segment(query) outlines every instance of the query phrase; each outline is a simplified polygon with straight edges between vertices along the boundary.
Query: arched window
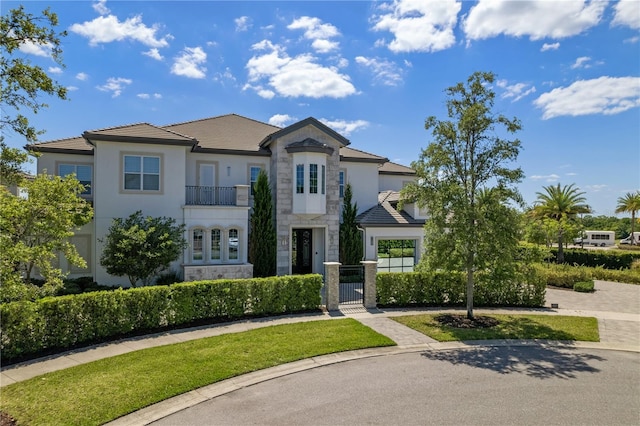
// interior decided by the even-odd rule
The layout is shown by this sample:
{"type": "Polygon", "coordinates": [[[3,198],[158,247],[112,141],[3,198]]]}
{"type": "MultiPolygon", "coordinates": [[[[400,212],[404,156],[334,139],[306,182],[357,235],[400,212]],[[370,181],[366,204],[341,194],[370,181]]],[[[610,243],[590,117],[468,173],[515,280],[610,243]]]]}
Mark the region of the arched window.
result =
{"type": "Polygon", "coordinates": [[[238,229],[233,228],[228,230],[228,260],[234,261],[239,259],[239,233],[238,229]]]}
{"type": "Polygon", "coordinates": [[[204,230],[200,229],[193,229],[191,237],[191,243],[192,261],[202,261],[204,258],[204,230]]]}
{"type": "Polygon", "coordinates": [[[211,245],[210,260],[215,261],[219,261],[222,259],[221,240],[221,230],[216,228],[211,230],[211,245]]]}

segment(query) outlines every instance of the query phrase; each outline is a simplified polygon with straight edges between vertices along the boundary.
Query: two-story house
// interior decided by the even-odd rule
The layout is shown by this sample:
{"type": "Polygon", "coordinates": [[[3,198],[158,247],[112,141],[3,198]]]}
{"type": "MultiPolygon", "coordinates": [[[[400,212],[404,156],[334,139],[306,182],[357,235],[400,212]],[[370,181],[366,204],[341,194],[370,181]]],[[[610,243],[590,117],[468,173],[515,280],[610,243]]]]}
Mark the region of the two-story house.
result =
{"type": "Polygon", "coordinates": [[[188,246],[181,259],[172,266],[185,280],[252,277],[252,266],[248,261],[249,222],[253,187],[261,169],[267,172],[272,190],[277,241],[277,274],[323,273],[323,262],[338,261],[340,211],[345,184],[350,183],[360,213],[359,222],[364,236],[367,260],[377,259],[377,241],[383,239],[415,239],[418,249],[422,242],[424,217],[414,205],[405,206],[403,211],[397,209],[397,193],[407,181],[415,180],[415,173],[409,168],[389,162],[387,158],[348,147],[350,141],[314,118],[308,118],[286,127],[281,128],[234,114],[222,116],[162,126],[141,123],[84,132],[81,137],[31,144],[26,149],[40,153],[37,166],[38,172],[65,176],[73,172],[86,187],[83,197],[93,201],[94,220],[78,231],[72,241],[87,262],[87,269],[68,268],[65,259],[60,259],[60,266],[70,272],[70,276],[92,275],[98,283],[108,285],[126,285],[126,280],[107,274],[100,264],[102,244],[113,218],[125,217],[140,209],[144,215],[170,217],[185,225],[188,246]]]}

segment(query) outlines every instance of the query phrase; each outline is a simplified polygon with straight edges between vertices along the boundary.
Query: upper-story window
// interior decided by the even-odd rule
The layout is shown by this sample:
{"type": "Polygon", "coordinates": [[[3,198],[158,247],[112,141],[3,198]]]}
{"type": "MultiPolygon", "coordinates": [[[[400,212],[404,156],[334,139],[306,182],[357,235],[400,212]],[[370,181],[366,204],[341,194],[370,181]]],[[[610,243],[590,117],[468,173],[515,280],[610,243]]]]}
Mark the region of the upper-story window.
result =
{"type": "Polygon", "coordinates": [[[321,194],[325,195],[325,191],[326,181],[325,183],[326,177],[325,179],[326,173],[326,167],[327,166],[323,165],[321,167],[321,194]]]}
{"type": "Polygon", "coordinates": [[[251,166],[250,169],[250,192],[252,196],[254,195],[255,191],[255,185],[257,181],[259,174],[262,169],[258,166],[251,166]]]}
{"type": "Polygon", "coordinates": [[[317,194],[318,192],[318,165],[316,164],[310,164],[309,173],[309,192],[312,194],[317,194]]]}
{"type": "Polygon", "coordinates": [[[74,173],[77,179],[85,188],[81,195],[92,195],[91,185],[92,186],[92,165],[68,164],[60,164],[58,167],[58,174],[61,178],[74,173]]]}
{"type": "Polygon", "coordinates": [[[160,191],[160,157],[152,156],[130,155],[124,155],[124,190],[160,191]]]}
{"type": "Polygon", "coordinates": [[[297,164],[296,167],[296,193],[300,194],[304,193],[304,164],[297,164]]]}
{"type": "Polygon", "coordinates": [[[346,173],[344,170],[340,170],[339,173],[339,196],[340,198],[344,198],[345,178],[346,173]]]}

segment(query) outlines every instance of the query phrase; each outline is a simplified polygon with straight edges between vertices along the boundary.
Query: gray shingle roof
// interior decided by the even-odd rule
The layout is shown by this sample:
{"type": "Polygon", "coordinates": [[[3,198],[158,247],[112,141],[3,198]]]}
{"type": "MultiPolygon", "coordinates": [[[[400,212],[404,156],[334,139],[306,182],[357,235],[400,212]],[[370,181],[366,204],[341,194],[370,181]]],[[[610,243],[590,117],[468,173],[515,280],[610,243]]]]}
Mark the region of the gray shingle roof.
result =
{"type": "Polygon", "coordinates": [[[83,137],[89,141],[94,140],[106,140],[113,141],[146,143],[169,144],[175,144],[189,146],[194,145],[197,141],[193,137],[178,133],[176,131],[164,129],[147,123],[134,124],[84,132],[83,137]]]}
{"type": "Polygon", "coordinates": [[[195,151],[215,152],[224,151],[255,153],[269,155],[269,151],[258,146],[261,140],[282,129],[277,127],[235,114],[230,114],[221,116],[163,126],[164,129],[192,136],[199,141],[195,151]]]}
{"type": "Polygon", "coordinates": [[[405,211],[395,209],[399,198],[399,193],[394,191],[384,191],[379,194],[379,204],[369,209],[357,216],[356,220],[360,226],[367,227],[383,227],[406,226],[413,226],[420,227],[424,225],[425,221],[415,219],[405,211]]]}
{"type": "Polygon", "coordinates": [[[93,155],[93,147],[82,137],[76,137],[72,138],[69,138],[31,144],[25,146],[25,149],[32,151],[41,152],[72,153],[78,154],[93,155]]]}
{"type": "Polygon", "coordinates": [[[388,159],[380,156],[363,151],[348,147],[341,147],[339,152],[341,161],[362,162],[372,162],[381,164],[388,161],[388,159]]]}
{"type": "Polygon", "coordinates": [[[404,166],[390,161],[385,162],[379,169],[379,174],[398,175],[412,175],[412,176],[416,174],[415,170],[414,170],[409,167],[404,166]]]}

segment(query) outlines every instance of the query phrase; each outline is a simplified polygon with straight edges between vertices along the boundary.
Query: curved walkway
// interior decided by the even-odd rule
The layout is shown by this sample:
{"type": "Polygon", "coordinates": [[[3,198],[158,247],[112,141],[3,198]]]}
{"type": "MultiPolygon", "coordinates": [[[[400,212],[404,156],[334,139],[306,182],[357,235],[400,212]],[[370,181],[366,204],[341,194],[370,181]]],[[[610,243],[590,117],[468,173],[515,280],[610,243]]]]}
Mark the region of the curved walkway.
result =
{"type": "MultiPolygon", "coordinates": [[[[369,349],[329,355],[300,361],[256,372],[208,386],[162,402],[117,420],[113,424],[145,424],[174,412],[236,389],[284,375],[324,365],[362,358],[420,351],[475,347],[479,345],[501,346],[537,345],[541,342],[507,340],[503,341],[487,341],[439,343],[390,319],[393,316],[432,312],[457,311],[440,309],[407,309],[367,310],[363,308],[346,306],[338,313],[323,313],[260,319],[174,331],[138,338],[125,339],[117,342],[94,346],[3,368],[0,374],[0,387],[49,372],[141,349],[252,329],[271,325],[316,320],[329,320],[346,316],[354,318],[396,342],[397,347],[369,349]]],[[[596,292],[591,294],[559,289],[547,289],[546,308],[534,309],[477,309],[476,313],[531,313],[557,315],[593,316],[598,319],[601,342],[589,342],[544,342],[544,344],[567,345],[581,348],[608,349],[640,352],[640,286],[601,281],[596,281],[596,292]],[[557,304],[558,308],[550,309],[552,304],[557,304]]]]}

